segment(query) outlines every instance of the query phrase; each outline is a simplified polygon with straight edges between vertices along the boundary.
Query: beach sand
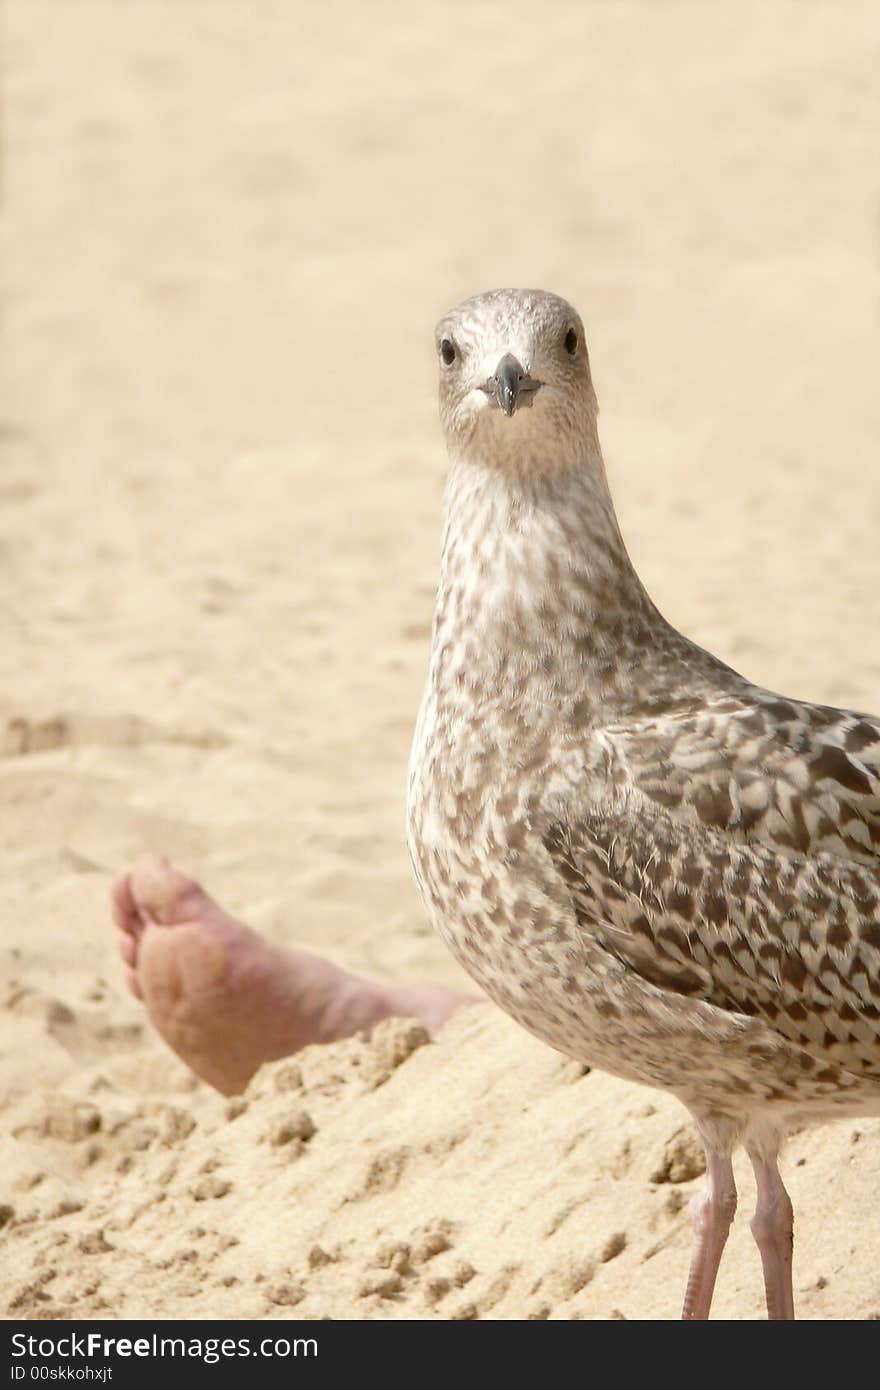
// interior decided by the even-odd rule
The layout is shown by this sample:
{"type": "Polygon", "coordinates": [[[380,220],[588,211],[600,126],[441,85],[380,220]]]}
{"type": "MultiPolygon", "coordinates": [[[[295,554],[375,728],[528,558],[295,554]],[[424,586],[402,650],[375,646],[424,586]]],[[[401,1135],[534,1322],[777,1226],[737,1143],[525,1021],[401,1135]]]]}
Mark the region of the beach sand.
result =
{"type": "MultiPolygon", "coordinates": [[[[168,855],[256,928],[379,977],[464,981],[421,915],[403,840],[404,769],[428,653],[445,459],[436,416],[432,323],[450,303],[497,284],[535,284],[561,292],[585,312],[612,490],[636,566],[666,616],[753,679],[796,696],[880,711],[880,295],[880,24],[874,0],[833,3],[552,3],[543,8],[450,0],[442,7],[144,0],[8,0],[5,19],[5,195],[0,734],[3,858],[0,899],[0,1301],[4,1317],[675,1318],[691,1244],[686,1202],[699,1185],[700,1156],[686,1114],[671,1098],[584,1069],[531,1039],[487,1003],[459,1013],[433,1043],[407,1021],[264,1069],[239,1102],[209,1092],[160,1044],[124,984],[106,908],[110,879],[144,850],[168,855]]],[[[796,1298],[802,1318],[880,1317],[880,1122],[864,1120],[796,1134],[782,1168],[796,1209],[796,1298]]],[[[760,1263],[748,1229],[754,1186],[741,1161],[740,1212],[718,1282],[716,1317],[763,1317],[760,1263]]]]}

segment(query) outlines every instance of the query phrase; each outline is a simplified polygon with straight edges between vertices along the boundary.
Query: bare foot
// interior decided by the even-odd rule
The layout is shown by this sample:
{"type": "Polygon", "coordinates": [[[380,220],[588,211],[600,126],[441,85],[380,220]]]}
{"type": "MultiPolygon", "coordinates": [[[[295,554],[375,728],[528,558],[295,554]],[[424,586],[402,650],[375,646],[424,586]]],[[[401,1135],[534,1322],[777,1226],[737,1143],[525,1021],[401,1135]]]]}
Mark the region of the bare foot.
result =
{"type": "Polygon", "coordinates": [[[439,987],[386,986],[352,976],[321,957],[277,947],[228,914],[194,882],[164,860],[148,858],[117,880],[112,889],[113,916],[120,931],[120,951],[127,965],[130,989],[143,1001],[154,1026],[166,1042],[198,1076],[228,1096],[242,1091],[262,1063],[291,1055],[304,1046],[344,1038],[389,1016],[418,1017],[433,1033],[466,998],[439,987]]]}

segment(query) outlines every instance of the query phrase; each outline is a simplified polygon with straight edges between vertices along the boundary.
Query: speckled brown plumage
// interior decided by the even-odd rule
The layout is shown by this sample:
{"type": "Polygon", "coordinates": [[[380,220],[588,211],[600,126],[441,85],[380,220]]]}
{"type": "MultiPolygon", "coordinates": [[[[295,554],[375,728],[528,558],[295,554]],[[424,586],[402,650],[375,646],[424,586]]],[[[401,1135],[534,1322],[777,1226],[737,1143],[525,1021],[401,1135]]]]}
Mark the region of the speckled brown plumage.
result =
{"type": "Polygon", "coordinates": [[[569,304],[540,292],[499,291],[467,302],[440,322],[437,343],[452,342],[455,360],[441,363],[441,410],[451,462],[430,669],[413,750],[409,787],[409,841],[415,872],[430,918],[467,970],[499,1005],[555,1048],[626,1077],[672,1090],[691,1108],[712,1157],[744,1141],[757,1164],[774,1165],[781,1134],[804,1117],[880,1112],[880,719],[780,697],[756,687],[672,628],[652,604],[628,559],[608,492],[596,428],[596,407],[581,321],[569,304]],[[538,384],[510,418],[499,408],[493,372],[506,353],[538,384]]]}

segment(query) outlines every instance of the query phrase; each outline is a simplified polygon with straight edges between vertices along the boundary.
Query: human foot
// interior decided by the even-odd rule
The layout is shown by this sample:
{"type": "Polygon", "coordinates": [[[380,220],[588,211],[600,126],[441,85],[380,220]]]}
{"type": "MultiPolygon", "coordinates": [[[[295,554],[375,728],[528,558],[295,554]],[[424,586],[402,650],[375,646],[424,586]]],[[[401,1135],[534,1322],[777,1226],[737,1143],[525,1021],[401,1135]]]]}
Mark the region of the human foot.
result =
{"type": "Polygon", "coordinates": [[[277,947],[228,914],[194,882],[164,860],[148,858],[117,880],[112,889],[113,916],[120,931],[120,946],[132,992],[143,1001],[154,1026],[166,1042],[198,1076],[226,1095],[240,1093],[261,1064],[290,1055],[308,1044],[332,1041],[352,1034],[390,1016],[417,1016],[433,1033],[466,998],[439,987],[387,986],[353,977],[321,957],[277,947]]]}

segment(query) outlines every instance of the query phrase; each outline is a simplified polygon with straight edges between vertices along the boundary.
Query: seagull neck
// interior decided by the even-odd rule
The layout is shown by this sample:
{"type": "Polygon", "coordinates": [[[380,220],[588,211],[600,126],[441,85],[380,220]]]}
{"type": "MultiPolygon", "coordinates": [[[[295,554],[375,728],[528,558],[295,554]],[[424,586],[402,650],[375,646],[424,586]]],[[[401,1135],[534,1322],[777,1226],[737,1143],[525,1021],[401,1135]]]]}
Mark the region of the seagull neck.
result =
{"type": "Polygon", "coordinates": [[[459,664],[468,682],[510,686],[545,672],[548,690],[583,685],[585,668],[592,667],[597,684],[611,679],[623,663],[636,659],[649,625],[662,622],[636,574],[619,531],[598,446],[579,468],[524,479],[466,460],[453,460],[446,493],[446,515],[434,633],[437,679],[449,679],[449,662],[459,664]]]}

